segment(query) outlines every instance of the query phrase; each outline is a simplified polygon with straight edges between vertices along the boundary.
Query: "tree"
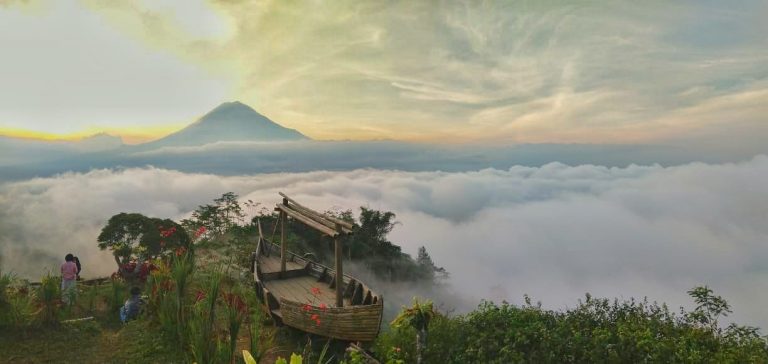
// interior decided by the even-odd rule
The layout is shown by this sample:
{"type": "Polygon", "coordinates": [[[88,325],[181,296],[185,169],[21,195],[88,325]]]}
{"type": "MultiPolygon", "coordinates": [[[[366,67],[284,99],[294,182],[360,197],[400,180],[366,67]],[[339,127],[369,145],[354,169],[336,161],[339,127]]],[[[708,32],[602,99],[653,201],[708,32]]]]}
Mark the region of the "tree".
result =
{"type": "Polygon", "coordinates": [[[440,279],[444,279],[448,278],[448,272],[442,267],[437,267],[434,263],[430,256],[427,252],[425,247],[421,246],[418,250],[416,262],[418,266],[421,277],[428,280],[433,281],[437,278],[440,279]]]}
{"type": "Polygon", "coordinates": [[[423,354],[427,344],[427,336],[429,323],[437,314],[434,310],[432,301],[427,301],[423,303],[419,303],[417,299],[414,299],[413,306],[409,308],[404,307],[401,313],[395,319],[391,325],[396,328],[413,327],[416,331],[416,348],[417,364],[423,363],[423,354]]]}
{"type": "Polygon", "coordinates": [[[189,247],[191,241],[185,230],[177,223],[169,219],[150,218],[138,213],[120,213],[111,217],[97,239],[99,248],[103,250],[110,249],[113,253],[115,261],[118,266],[118,272],[124,275],[131,272],[126,271],[126,266],[132,260],[139,260],[152,259],[168,251],[181,247],[189,247]]]}
{"type": "Polygon", "coordinates": [[[219,198],[214,200],[220,214],[220,219],[223,223],[225,230],[231,228],[235,223],[235,221],[241,221],[244,215],[238,201],[238,196],[232,192],[227,192],[219,198]]]}
{"type": "Polygon", "coordinates": [[[690,312],[688,315],[689,318],[702,325],[707,326],[714,331],[718,331],[718,321],[719,317],[726,317],[732,312],[730,306],[724,298],[714,295],[714,291],[707,286],[697,286],[687,292],[694,300],[697,305],[694,311],[690,312]]]}
{"type": "Polygon", "coordinates": [[[355,227],[352,238],[349,243],[349,255],[350,259],[357,259],[376,260],[390,261],[400,259],[402,255],[400,247],[393,244],[387,240],[387,236],[392,230],[397,223],[394,220],[396,215],[392,212],[388,211],[384,212],[361,207],[360,219],[360,224],[355,227]]]}
{"type": "Polygon", "coordinates": [[[224,223],[222,219],[222,215],[220,211],[219,206],[207,204],[198,207],[192,214],[192,220],[197,222],[195,229],[201,226],[211,231],[221,234],[224,232],[224,223]]]}
{"type": "Polygon", "coordinates": [[[200,227],[204,227],[208,230],[220,235],[229,230],[238,221],[242,221],[244,217],[242,209],[237,199],[239,197],[232,192],[227,192],[219,198],[215,199],[213,204],[200,205],[192,214],[192,218],[183,220],[183,225],[191,231],[197,230],[200,227]]]}

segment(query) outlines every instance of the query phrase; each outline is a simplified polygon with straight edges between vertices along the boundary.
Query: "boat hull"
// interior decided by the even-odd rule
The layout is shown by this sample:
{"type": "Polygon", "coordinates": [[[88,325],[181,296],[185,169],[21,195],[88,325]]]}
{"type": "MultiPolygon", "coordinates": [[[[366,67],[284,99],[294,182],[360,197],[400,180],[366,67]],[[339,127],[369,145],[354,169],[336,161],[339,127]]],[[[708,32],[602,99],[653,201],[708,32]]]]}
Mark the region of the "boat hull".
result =
{"type": "Polygon", "coordinates": [[[374,340],[379,333],[383,312],[383,297],[371,290],[367,285],[348,275],[343,276],[344,303],[342,307],[335,306],[335,271],[328,267],[289,252],[285,271],[280,270],[279,246],[262,240],[252,258],[253,262],[252,269],[258,295],[266,309],[277,323],[292,327],[310,333],[341,340],[366,342],[374,340]]]}

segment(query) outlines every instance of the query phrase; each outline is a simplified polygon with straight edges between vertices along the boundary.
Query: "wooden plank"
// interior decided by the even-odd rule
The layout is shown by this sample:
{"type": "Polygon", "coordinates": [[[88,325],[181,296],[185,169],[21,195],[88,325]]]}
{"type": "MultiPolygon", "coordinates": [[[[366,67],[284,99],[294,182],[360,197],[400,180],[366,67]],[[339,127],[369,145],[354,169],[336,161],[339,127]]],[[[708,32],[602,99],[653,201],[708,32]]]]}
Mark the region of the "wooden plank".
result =
{"type": "Polygon", "coordinates": [[[346,282],[346,286],[344,290],[343,296],[346,297],[351,297],[353,293],[356,283],[355,279],[351,279],[347,284],[346,282]]]}
{"type": "Polygon", "coordinates": [[[281,312],[287,325],[309,332],[333,338],[352,341],[372,341],[378,334],[382,316],[383,305],[357,306],[352,306],[341,308],[333,307],[322,310],[313,306],[307,311],[302,303],[281,300],[281,312]],[[320,323],[316,323],[311,317],[316,314],[320,316],[320,323]]]}
{"type": "Polygon", "coordinates": [[[306,211],[308,215],[315,215],[317,218],[326,220],[333,224],[328,227],[334,227],[336,223],[341,225],[348,230],[344,232],[350,233],[354,226],[350,223],[318,212],[300,204],[283,193],[279,192],[281,196],[292,204],[299,210],[306,211]]]}
{"type": "MultiPolygon", "coordinates": [[[[271,257],[261,256],[258,260],[257,264],[259,269],[262,273],[266,273],[281,272],[281,261],[276,257],[271,257]]],[[[290,262],[286,262],[286,271],[300,270],[304,270],[304,266],[298,263],[288,261],[290,262]]]]}
{"type": "Polygon", "coordinates": [[[351,300],[352,305],[358,305],[362,304],[363,298],[363,285],[361,284],[356,284],[353,293],[351,300]]]}
{"type": "Polygon", "coordinates": [[[363,305],[371,305],[372,303],[372,292],[369,290],[367,290],[365,297],[365,298],[363,301],[363,305]]]}
{"type": "Polygon", "coordinates": [[[287,218],[284,212],[280,212],[281,224],[281,272],[285,272],[286,268],[286,238],[285,225],[287,218]]]}
{"type": "Polygon", "coordinates": [[[290,207],[281,204],[277,204],[277,208],[293,218],[322,233],[329,236],[336,236],[338,233],[332,229],[313,220],[290,208],[290,207]]]}
{"type": "Polygon", "coordinates": [[[335,219],[331,220],[329,216],[324,215],[302,206],[297,204],[289,204],[288,206],[298,212],[299,212],[313,220],[332,229],[348,234],[352,234],[352,228],[347,226],[348,224],[344,222],[346,224],[341,224],[342,220],[335,219]],[[341,228],[337,230],[337,226],[341,226],[341,228]]]}

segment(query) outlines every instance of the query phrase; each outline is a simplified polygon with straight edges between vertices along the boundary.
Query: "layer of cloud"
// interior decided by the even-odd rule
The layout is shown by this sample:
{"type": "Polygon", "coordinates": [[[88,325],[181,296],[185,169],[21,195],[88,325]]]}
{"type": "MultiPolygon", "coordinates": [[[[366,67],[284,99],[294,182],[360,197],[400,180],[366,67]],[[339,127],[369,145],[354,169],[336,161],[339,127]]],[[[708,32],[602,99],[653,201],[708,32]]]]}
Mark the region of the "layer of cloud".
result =
{"type": "MultiPolygon", "coordinates": [[[[106,138],[105,143],[71,142],[42,142],[0,137],[0,181],[28,179],[34,177],[46,177],[65,172],[86,172],[95,168],[123,168],[152,166],[194,173],[211,173],[221,175],[234,175],[282,172],[304,172],[320,170],[350,170],[366,168],[412,171],[469,171],[487,168],[506,169],[516,165],[540,166],[556,161],[569,165],[592,164],[623,167],[633,164],[658,164],[666,166],[696,162],[719,163],[749,160],[756,155],[768,153],[768,147],[759,133],[739,139],[738,145],[726,138],[713,139],[694,145],[687,145],[557,144],[529,144],[513,145],[463,144],[459,145],[416,143],[389,141],[360,141],[240,142],[221,142],[189,147],[165,147],[154,149],[144,146],[115,146],[112,139],[106,138]]],[[[740,131],[748,135],[748,128],[740,131]]]]}
{"type": "Polygon", "coordinates": [[[768,303],[768,223],[768,157],[759,156],[750,161],[733,164],[690,164],[673,167],[641,166],[614,168],[590,165],[571,167],[556,162],[539,167],[518,167],[467,172],[410,172],[375,170],[266,174],[226,177],[203,174],[191,174],[155,168],[102,170],[0,184],[0,248],[4,266],[27,276],[38,276],[46,268],[55,269],[63,254],[72,251],[84,258],[86,276],[105,275],[113,269],[109,254],[97,250],[95,239],[108,217],[122,211],[133,211],[161,217],[182,218],[197,206],[231,190],[243,197],[269,205],[278,201],[280,190],[315,208],[355,209],[359,206],[396,211],[400,223],[390,237],[412,255],[421,244],[452,274],[451,284],[473,302],[486,298],[518,302],[525,292],[542,301],[548,307],[561,308],[574,305],[584,292],[611,297],[642,297],[667,302],[673,307],[691,303],[684,292],[694,286],[707,284],[732,303],[737,321],[768,327],[764,306],[768,303]]]}

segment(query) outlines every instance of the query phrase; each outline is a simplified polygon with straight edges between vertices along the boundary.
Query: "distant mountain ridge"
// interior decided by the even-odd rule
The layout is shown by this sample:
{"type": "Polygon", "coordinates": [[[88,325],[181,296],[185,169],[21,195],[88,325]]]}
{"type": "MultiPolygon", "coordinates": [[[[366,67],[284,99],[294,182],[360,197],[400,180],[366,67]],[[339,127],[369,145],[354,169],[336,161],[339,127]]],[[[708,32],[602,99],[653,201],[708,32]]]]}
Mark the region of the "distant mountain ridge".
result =
{"type": "Polygon", "coordinates": [[[224,103],[214,109],[192,124],[179,131],[157,140],[142,144],[142,146],[149,147],[180,146],[194,146],[226,141],[283,141],[306,140],[310,139],[296,130],[284,127],[257,112],[252,108],[238,101],[224,103]]]}

